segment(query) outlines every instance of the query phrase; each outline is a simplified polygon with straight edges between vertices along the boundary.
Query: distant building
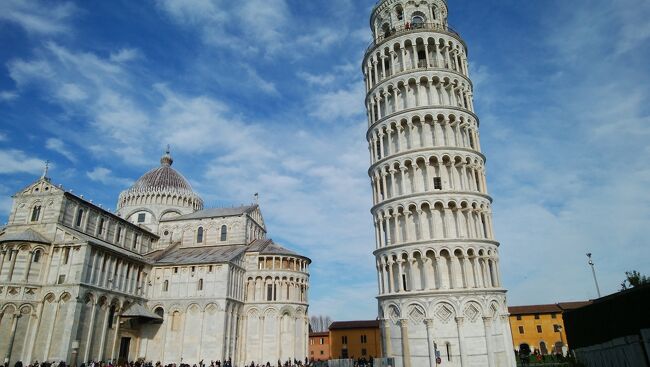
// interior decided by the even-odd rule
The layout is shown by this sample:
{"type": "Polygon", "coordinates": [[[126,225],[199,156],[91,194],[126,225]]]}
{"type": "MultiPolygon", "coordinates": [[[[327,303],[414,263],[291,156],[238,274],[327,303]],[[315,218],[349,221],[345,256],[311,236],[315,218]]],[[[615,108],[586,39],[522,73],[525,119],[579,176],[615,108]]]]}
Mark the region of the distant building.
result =
{"type": "Polygon", "coordinates": [[[587,367],[605,366],[620,367],[628,366],[641,367],[650,367],[650,361],[650,295],[650,285],[643,285],[594,300],[591,304],[566,312],[564,316],[568,341],[578,361],[587,367]]]}
{"type": "Polygon", "coordinates": [[[564,328],[563,313],[565,311],[588,305],[590,301],[584,302],[569,302],[552,304],[521,306],[509,307],[510,318],[510,322],[513,338],[514,349],[518,351],[524,343],[530,347],[531,352],[538,351],[543,355],[549,354],[566,353],[567,349],[566,336],[564,328]]]}
{"type": "Polygon", "coordinates": [[[329,332],[327,331],[325,332],[316,332],[310,333],[309,338],[309,359],[316,361],[326,361],[331,358],[330,345],[330,341],[329,332]]]}
{"type": "Polygon", "coordinates": [[[382,356],[380,326],[379,321],[375,320],[367,321],[349,321],[333,322],[330,326],[329,334],[331,357],[334,359],[340,359],[351,358],[355,359],[364,358],[376,358],[382,356]]]}

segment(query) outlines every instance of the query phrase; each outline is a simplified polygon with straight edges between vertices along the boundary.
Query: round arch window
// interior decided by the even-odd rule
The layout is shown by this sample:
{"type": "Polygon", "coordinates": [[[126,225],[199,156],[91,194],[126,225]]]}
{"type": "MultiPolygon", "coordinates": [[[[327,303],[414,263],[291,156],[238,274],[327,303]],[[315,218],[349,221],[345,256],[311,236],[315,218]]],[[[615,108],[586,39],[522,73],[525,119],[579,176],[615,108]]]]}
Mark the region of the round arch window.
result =
{"type": "Polygon", "coordinates": [[[413,28],[423,28],[425,23],[424,17],[419,15],[416,15],[412,17],[412,24],[413,28]]]}

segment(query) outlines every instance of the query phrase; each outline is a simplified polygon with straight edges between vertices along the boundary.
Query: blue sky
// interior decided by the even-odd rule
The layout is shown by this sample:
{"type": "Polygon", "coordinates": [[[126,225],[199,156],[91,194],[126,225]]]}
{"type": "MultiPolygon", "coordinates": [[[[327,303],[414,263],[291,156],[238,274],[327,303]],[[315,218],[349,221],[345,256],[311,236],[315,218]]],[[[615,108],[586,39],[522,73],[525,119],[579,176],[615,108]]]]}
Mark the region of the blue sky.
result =
{"type": "MultiPolygon", "coordinates": [[[[115,207],[117,196],[145,171],[157,165],[164,146],[170,143],[177,167],[210,206],[249,203],[257,191],[271,238],[312,258],[311,314],[327,314],[336,319],[370,319],[376,317],[376,276],[371,253],[375,246],[370,214],[371,196],[367,172],[369,159],[365,138],[364,90],[359,63],[371,38],[367,22],[374,0],[270,0],[68,1],[4,0],[0,5],[0,218],[6,218],[11,206],[10,195],[39,176],[45,159],[52,161],[52,180],[109,207],[115,207]]],[[[511,304],[547,303],[596,297],[585,253],[593,251],[603,294],[617,291],[627,269],[650,273],[650,254],[647,231],[650,220],[650,67],[650,2],[643,0],[604,1],[450,0],[450,23],[468,43],[477,112],[481,119],[481,144],[488,158],[488,183],[494,202],[495,232],[501,243],[501,269],[511,304]]]]}

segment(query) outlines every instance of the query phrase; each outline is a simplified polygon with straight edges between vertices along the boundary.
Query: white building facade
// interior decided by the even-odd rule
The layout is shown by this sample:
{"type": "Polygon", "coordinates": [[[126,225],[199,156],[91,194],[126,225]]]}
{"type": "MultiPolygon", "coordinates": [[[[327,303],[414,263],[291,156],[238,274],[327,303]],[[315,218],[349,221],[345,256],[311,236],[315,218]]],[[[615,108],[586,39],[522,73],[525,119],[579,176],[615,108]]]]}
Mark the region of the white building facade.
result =
{"type": "Polygon", "coordinates": [[[0,356],[13,365],[17,361],[66,361],[70,363],[94,360],[143,360],[166,363],[190,363],[231,360],[236,367],[247,364],[306,359],[308,346],[308,319],[309,259],[282,247],[266,237],[266,227],[258,204],[229,208],[204,209],[202,199],[193,192],[187,180],[171,167],[173,161],[168,151],[162,158],[160,166],[148,172],[119,197],[117,214],[112,213],[52,183],[46,175],[16,194],[8,225],[0,231],[0,356]]]}
{"type": "Polygon", "coordinates": [[[395,358],[395,366],[434,366],[438,357],[447,366],[515,366],[506,302],[506,291],[502,287],[499,270],[499,246],[492,231],[491,198],[488,194],[485,175],[485,156],[481,153],[478,118],[474,112],[472,86],[468,73],[467,48],[462,38],[447,25],[448,8],[445,0],[382,0],[373,8],[370,24],[375,39],[366,52],[362,67],[366,83],[369,126],[367,133],[371,162],[369,170],[373,195],[372,213],[375,225],[377,247],[375,251],[379,289],[379,311],[382,322],[383,348],[387,357],[395,358]]]}

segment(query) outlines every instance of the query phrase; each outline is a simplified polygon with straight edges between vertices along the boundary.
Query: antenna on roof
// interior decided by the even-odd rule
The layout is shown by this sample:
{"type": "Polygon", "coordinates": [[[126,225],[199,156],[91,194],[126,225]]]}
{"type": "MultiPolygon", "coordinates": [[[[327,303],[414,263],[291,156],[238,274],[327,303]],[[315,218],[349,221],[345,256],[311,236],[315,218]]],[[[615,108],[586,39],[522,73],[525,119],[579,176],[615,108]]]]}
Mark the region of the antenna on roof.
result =
{"type": "Polygon", "coordinates": [[[257,204],[259,203],[259,193],[256,192],[254,195],[254,203],[257,204]]]}

